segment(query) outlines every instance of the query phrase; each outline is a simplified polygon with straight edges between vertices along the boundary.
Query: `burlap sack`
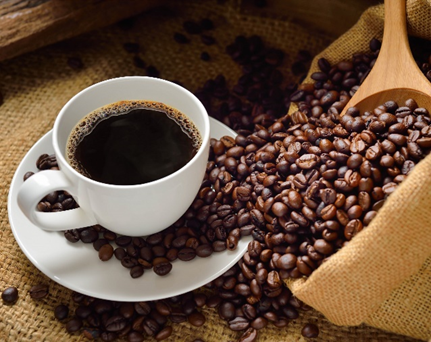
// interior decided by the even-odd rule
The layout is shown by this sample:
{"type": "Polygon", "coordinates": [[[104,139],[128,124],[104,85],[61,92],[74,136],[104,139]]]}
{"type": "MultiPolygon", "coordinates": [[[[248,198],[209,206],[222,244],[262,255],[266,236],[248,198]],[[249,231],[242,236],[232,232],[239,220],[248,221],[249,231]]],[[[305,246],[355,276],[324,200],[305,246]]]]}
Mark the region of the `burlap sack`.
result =
{"type": "MultiPolygon", "coordinates": [[[[379,328],[418,338],[427,339],[431,338],[431,228],[429,207],[431,207],[431,155],[418,164],[412,173],[396,192],[392,194],[371,224],[353,239],[351,243],[333,256],[306,280],[290,281],[289,286],[296,296],[322,313],[333,323],[343,325],[356,325],[364,322],[379,328]]],[[[314,59],[310,72],[317,71],[317,60],[323,56],[333,64],[345,59],[349,59],[357,51],[369,51],[368,44],[372,38],[382,38],[384,9],[383,5],[371,8],[364,13],[356,25],[333,43],[314,59]]],[[[408,1],[407,9],[409,34],[422,38],[431,39],[431,2],[424,0],[408,1]]],[[[309,77],[304,82],[311,82],[309,77]]]]}
{"type": "MultiPolygon", "coordinates": [[[[145,75],[145,70],[134,67],[132,60],[133,56],[126,52],[122,45],[127,42],[138,42],[141,46],[140,56],[147,64],[156,66],[161,72],[160,77],[179,81],[194,92],[204,81],[223,73],[231,86],[241,74],[241,69],[225,53],[226,45],[232,43],[236,35],[260,35],[268,45],[288,51],[282,72],[291,78],[290,66],[299,50],[308,49],[313,55],[323,50],[334,39],[288,21],[241,14],[238,10],[238,2],[188,0],[179,2],[171,0],[167,10],[143,14],[137,17],[133,29],[125,31],[116,25],[100,30],[0,63],[0,90],[4,97],[4,103],[0,108],[0,292],[9,286],[17,286],[20,299],[13,305],[5,305],[0,299],[0,341],[88,341],[83,335],[67,333],[64,324],[54,318],[54,306],[64,303],[74,310],[76,306],[71,299],[71,291],[48,278],[28,260],[13,237],[7,214],[7,197],[11,180],[16,169],[27,151],[50,129],[59,110],[72,96],[87,86],[109,78],[128,75],[145,75]],[[216,38],[217,44],[205,48],[196,37],[186,46],[175,44],[173,40],[173,32],[183,32],[182,23],[188,19],[200,19],[208,17],[214,21],[216,28],[211,34],[216,38]],[[47,298],[37,301],[30,298],[29,290],[32,286],[41,283],[48,284],[50,292],[47,298]],[[85,65],[81,70],[73,70],[67,64],[68,57],[80,57],[85,65]],[[211,54],[211,62],[203,62],[198,58],[204,48],[211,54]]],[[[282,330],[271,325],[259,332],[258,342],[305,341],[301,334],[301,327],[308,322],[318,323],[320,330],[319,341],[414,341],[418,340],[377,329],[364,324],[353,327],[334,325],[316,310],[308,310],[282,330]]],[[[200,338],[206,342],[235,341],[241,334],[230,330],[214,309],[204,309],[206,324],[199,328],[184,323],[174,325],[173,335],[166,341],[191,341],[200,338]]],[[[429,312],[429,307],[422,310],[424,316],[429,312]]]]}

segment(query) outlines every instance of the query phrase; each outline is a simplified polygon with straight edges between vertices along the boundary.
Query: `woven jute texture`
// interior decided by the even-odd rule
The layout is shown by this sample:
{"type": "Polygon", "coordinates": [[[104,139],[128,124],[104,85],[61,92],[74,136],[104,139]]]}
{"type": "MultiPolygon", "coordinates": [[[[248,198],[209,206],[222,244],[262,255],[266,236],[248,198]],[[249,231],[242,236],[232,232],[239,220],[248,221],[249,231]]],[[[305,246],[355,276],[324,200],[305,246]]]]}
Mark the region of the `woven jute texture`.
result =
{"type": "MultiPolygon", "coordinates": [[[[390,198],[369,226],[354,238],[349,245],[336,254],[306,280],[292,281],[289,285],[297,297],[322,313],[332,322],[342,325],[354,325],[364,322],[383,329],[427,340],[431,337],[431,225],[429,219],[431,156],[420,162],[409,177],[390,198]]],[[[354,27],[334,42],[314,59],[309,74],[317,70],[317,60],[323,56],[333,64],[351,57],[355,52],[368,50],[369,41],[373,38],[382,38],[384,10],[382,5],[368,9],[354,27]]],[[[408,24],[409,34],[422,38],[431,39],[431,1],[408,1],[407,6],[408,24]]],[[[309,76],[304,82],[312,82],[309,76]]]]}
{"type": "MultiPolygon", "coordinates": [[[[122,48],[125,42],[138,42],[141,46],[140,56],[150,65],[154,65],[160,70],[162,78],[179,81],[192,91],[200,87],[206,79],[215,77],[222,72],[231,83],[241,75],[241,70],[225,53],[225,47],[233,41],[236,35],[260,35],[267,44],[288,51],[283,72],[290,78],[290,66],[299,49],[308,49],[312,54],[316,54],[328,46],[332,38],[309,32],[306,28],[284,21],[241,14],[237,8],[237,3],[221,3],[214,1],[173,1],[168,3],[168,10],[150,12],[137,16],[134,28],[126,31],[115,25],[0,63],[0,89],[4,96],[4,103],[0,109],[0,291],[9,286],[17,286],[20,299],[13,305],[6,305],[0,301],[0,341],[83,341],[87,339],[79,334],[71,335],[66,332],[64,324],[54,319],[54,307],[61,303],[66,304],[73,310],[76,306],[71,299],[71,291],[46,277],[23,254],[13,236],[7,215],[7,199],[11,178],[27,150],[52,128],[56,115],[64,104],[79,91],[99,81],[125,75],[145,75],[145,70],[137,68],[132,64],[132,56],[122,48]],[[218,44],[205,46],[195,37],[187,46],[176,44],[173,40],[174,31],[183,32],[182,23],[187,19],[199,20],[206,17],[212,19],[216,27],[213,34],[218,44]],[[50,294],[42,300],[30,299],[29,289],[35,284],[49,284],[50,294]],[[74,70],[66,64],[69,57],[80,57],[85,65],[81,70],[74,70]],[[199,57],[203,49],[207,50],[212,58],[211,62],[202,62],[199,57]]],[[[270,325],[260,332],[258,341],[301,341],[300,329],[307,322],[317,323],[320,328],[319,341],[416,341],[411,338],[387,332],[364,324],[354,327],[343,327],[332,324],[316,310],[308,310],[282,330],[270,325]]],[[[175,325],[173,334],[167,341],[191,341],[199,337],[207,342],[234,341],[240,335],[229,330],[226,323],[219,318],[215,310],[204,309],[207,320],[203,327],[197,328],[185,323],[175,325]]],[[[387,267],[394,267],[394,262],[403,263],[406,247],[393,253],[391,262],[387,267]]],[[[413,272],[419,281],[426,282],[425,278],[413,272]]],[[[425,307],[422,312],[425,317],[431,309],[425,307]]],[[[400,300],[408,304],[408,298],[402,296],[400,300]]],[[[419,259],[414,268],[423,263],[419,259]]],[[[336,281],[331,274],[327,278],[336,281]]],[[[332,291],[334,298],[340,295],[332,291]]],[[[388,304],[385,310],[392,310],[388,304]]]]}

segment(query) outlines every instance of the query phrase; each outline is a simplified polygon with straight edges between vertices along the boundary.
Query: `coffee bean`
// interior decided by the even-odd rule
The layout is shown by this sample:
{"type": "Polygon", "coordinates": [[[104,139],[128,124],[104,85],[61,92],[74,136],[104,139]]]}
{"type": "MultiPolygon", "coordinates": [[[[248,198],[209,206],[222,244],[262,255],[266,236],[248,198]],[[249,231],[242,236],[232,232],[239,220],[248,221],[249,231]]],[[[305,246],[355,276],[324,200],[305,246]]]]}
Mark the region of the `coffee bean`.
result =
{"type": "Polygon", "coordinates": [[[30,177],[35,174],[33,173],[35,172],[28,171],[30,172],[26,172],[23,177],[24,182],[25,181],[30,177]]]}
{"type": "Polygon", "coordinates": [[[388,135],[388,140],[395,144],[395,145],[399,146],[403,146],[406,144],[407,140],[407,139],[404,135],[396,133],[393,133],[388,135]]]}
{"type": "Polygon", "coordinates": [[[199,257],[206,257],[210,256],[213,252],[214,251],[212,246],[208,244],[201,244],[203,245],[199,245],[196,249],[196,255],[199,257]]]}
{"type": "Polygon", "coordinates": [[[252,342],[256,341],[257,337],[257,330],[254,328],[248,328],[240,337],[238,341],[239,342],[252,342]]]}
{"type": "Polygon", "coordinates": [[[15,287],[9,287],[4,290],[3,291],[1,296],[4,303],[10,305],[10,304],[14,304],[17,301],[18,297],[18,289],[15,287]]]}
{"type": "Polygon", "coordinates": [[[198,327],[202,326],[205,322],[206,321],[205,316],[201,313],[197,311],[196,311],[188,315],[188,322],[192,325],[198,327]]]}
{"type": "Polygon", "coordinates": [[[190,34],[197,34],[201,33],[202,29],[201,25],[199,23],[192,20],[188,20],[183,23],[183,27],[189,35],[190,34]]]}
{"type": "Polygon", "coordinates": [[[29,292],[32,299],[36,299],[37,300],[45,298],[48,294],[49,293],[49,289],[48,285],[43,284],[40,284],[32,286],[29,292]]]}
{"type": "Polygon", "coordinates": [[[113,256],[114,250],[112,246],[108,243],[103,245],[102,245],[99,250],[99,258],[101,261],[105,261],[109,260],[113,256]]]}
{"type": "Polygon", "coordinates": [[[302,336],[308,338],[317,338],[319,334],[319,330],[317,326],[317,325],[311,323],[307,323],[303,328],[301,331],[302,336]]]}
{"type": "Polygon", "coordinates": [[[69,307],[63,304],[59,304],[61,305],[56,306],[54,311],[54,315],[57,320],[61,321],[67,318],[69,314],[69,307]]]}
{"type": "MultiPolygon", "coordinates": [[[[164,340],[168,338],[172,335],[173,330],[172,326],[167,326],[162,329],[155,335],[155,339],[158,341],[160,341],[164,340]]],[[[129,339],[130,341],[130,338],[129,339]]]]}
{"type": "Polygon", "coordinates": [[[335,217],[337,210],[336,206],[333,204],[329,204],[322,209],[320,215],[325,221],[330,220],[335,217]]]}
{"type": "Polygon", "coordinates": [[[300,157],[300,158],[296,160],[296,164],[302,169],[310,169],[316,166],[319,161],[319,157],[313,154],[305,154],[300,157]]]}
{"type": "Polygon", "coordinates": [[[159,325],[154,319],[150,318],[145,318],[143,324],[143,328],[145,333],[150,336],[153,336],[158,333],[159,329],[160,329],[159,325]]]}
{"type": "Polygon", "coordinates": [[[76,317],[74,317],[66,323],[66,330],[70,333],[74,333],[80,330],[83,325],[83,323],[81,319],[76,317]]]}
{"type": "Polygon", "coordinates": [[[36,162],[36,167],[40,170],[50,169],[58,166],[55,155],[42,154],[38,159],[36,162]]]}
{"type": "Polygon", "coordinates": [[[133,62],[134,66],[140,69],[144,69],[148,66],[147,65],[143,59],[138,56],[134,56],[133,58],[133,62]]]}
{"type": "Polygon", "coordinates": [[[234,331],[240,331],[244,330],[248,328],[250,323],[249,322],[246,318],[242,317],[237,317],[228,321],[229,328],[234,331]]]}
{"type": "Polygon", "coordinates": [[[144,273],[144,268],[140,265],[136,265],[130,269],[130,274],[133,279],[141,277],[144,273]]]}
{"type": "Polygon", "coordinates": [[[95,242],[98,238],[98,233],[93,227],[89,227],[89,228],[82,229],[79,233],[80,240],[85,243],[91,243],[95,242]]]}
{"type": "Polygon", "coordinates": [[[182,44],[186,44],[190,42],[190,39],[188,38],[183,34],[176,32],[174,35],[174,39],[177,43],[182,44]]]}
{"type": "MultiPolygon", "coordinates": [[[[127,337],[129,342],[143,342],[145,339],[143,334],[137,331],[132,331],[128,333],[127,337]]],[[[156,338],[157,340],[157,335],[156,338]]],[[[171,328],[170,326],[169,328],[171,328]]]]}
{"type": "Polygon", "coordinates": [[[287,270],[291,269],[296,266],[297,258],[294,254],[290,253],[288,253],[283,255],[277,260],[276,265],[279,269],[283,269],[287,270]]]}
{"type": "Polygon", "coordinates": [[[201,34],[201,40],[203,44],[208,45],[213,45],[216,41],[214,37],[207,35],[203,34],[202,36],[201,34]]]}
{"type": "Polygon", "coordinates": [[[208,52],[205,51],[201,53],[200,58],[200,59],[204,61],[208,61],[212,58],[211,57],[208,52]]]}
{"type": "Polygon", "coordinates": [[[167,275],[172,269],[172,265],[168,259],[163,257],[158,257],[153,260],[153,270],[157,275],[162,276],[167,275]]]}
{"type": "Polygon", "coordinates": [[[183,261],[189,261],[195,258],[196,254],[196,252],[194,249],[190,248],[181,248],[178,254],[178,258],[183,261]]]}
{"type": "Polygon", "coordinates": [[[118,332],[125,328],[125,327],[127,324],[127,323],[126,319],[122,316],[118,315],[114,315],[114,316],[109,317],[104,325],[105,325],[105,329],[110,332],[118,332]]]}
{"type": "Polygon", "coordinates": [[[322,254],[327,255],[332,254],[332,253],[334,249],[332,245],[323,239],[319,239],[314,242],[314,247],[316,251],[322,254]]]}
{"type": "Polygon", "coordinates": [[[344,231],[344,236],[345,236],[347,240],[351,240],[356,234],[362,230],[363,226],[361,221],[357,219],[353,219],[346,224],[344,231]]]}
{"type": "Polygon", "coordinates": [[[67,63],[71,69],[79,70],[83,68],[84,66],[83,62],[82,62],[81,58],[77,57],[70,57],[67,59],[67,63]]]}

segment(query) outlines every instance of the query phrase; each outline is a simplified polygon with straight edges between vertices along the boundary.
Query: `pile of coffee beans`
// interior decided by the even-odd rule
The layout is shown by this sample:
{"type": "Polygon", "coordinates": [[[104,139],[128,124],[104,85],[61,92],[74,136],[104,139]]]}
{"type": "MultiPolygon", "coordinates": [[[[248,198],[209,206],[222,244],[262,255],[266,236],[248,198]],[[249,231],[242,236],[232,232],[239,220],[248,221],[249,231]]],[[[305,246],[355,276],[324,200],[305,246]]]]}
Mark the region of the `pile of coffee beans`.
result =
{"type": "Polygon", "coordinates": [[[237,135],[236,140],[237,144],[244,147],[244,158],[251,173],[241,186],[250,188],[252,205],[247,207],[255,228],[252,233],[254,239],[243,259],[245,270],[257,276],[259,269],[278,271],[281,279],[308,276],[323,262],[371,222],[387,198],[408,175],[419,160],[429,153],[431,146],[431,129],[428,109],[418,107],[415,100],[411,99],[400,105],[391,100],[369,112],[361,113],[355,108],[350,108],[342,118],[336,113],[322,115],[311,123],[306,115],[300,111],[278,120],[267,129],[262,126],[249,136],[237,135]],[[269,264],[262,267],[261,262],[269,264]]]}
{"type": "MultiPolygon", "coordinates": [[[[74,293],[73,300],[78,306],[70,318],[67,306],[61,305],[55,309],[55,316],[66,324],[66,329],[71,333],[81,332],[89,339],[101,338],[104,342],[127,336],[129,341],[144,341],[146,334],[162,341],[173,333],[172,323],[188,322],[197,327],[206,323],[202,308],[214,308],[232,330],[242,332],[239,341],[255,341],[259,331],[269,324],[282,328],[309,307],[297,299],[284,284],[283,279],[308,276],[370,223],[386,200],[431,148],[431,129],[428,109],[418,107],[413,98],[402,104],[390,101],[363,114],[353,107],[342,118],[339,114],[372,68],[380,48],[380,41],[373,39],[370,43],[370,52],[353,55],[352,59],[332,65],[325,59],[319,59],[320,71],[312,73],[313,84],[287,84],[278,69],[283,59],[282,51],[266,48],[259,37],[248,38],[240,36],[226,50],[243,69],[244,74],[231,89],[222,74],[208,82],[196,93],[211,114],[239,132],[236,138],[211,139],[211,151],[204,180],[195,201],[181,219],[163,233],[144,239],[117,236],[99,226],[67,232],[68,240],[92,243],[103,261],[113,256],[131,261],[131,276],[139,275],[141,271],[132,272],[134,266],[155,269],[154,259],[165,258],[170,264],[169,251],[178,258],[180,249],[187,249],[187,256],[198,255],[198,248],[213,252],[235,247],[240,236],[252,234],[253,239],[242,259],[229,270],[202,288],[192,292],[162,300],[136,303],[121,303],[102,300],[74,293]],[[299,109],[290,116],[285,114],[291,103],[295,102],[299,109]],[[183,242],[173,246],[177,238],[183,242]]],[[[42,200],[46,204],[41,209],[57,210],[77,206],[65,191],[42,200]]],[[[304,326],[301,333],[305,338],[316,338],[319,334],[319,328],[311,322],[304,326]]],[[[56,168],[55,157],[46,155],[38,161],[38,168],[56,168]]],[[[429,70],[429,54],[418,61],[425,75],[429,70]]],[[[309,59],[303,52],[303,62],[309,59]]]]}
{"type": "MultiPolygon", "coordinates": [[[[240,133],[242,130],[253,131],[254,124],[271,124],[277,118],[285,114],[290,105],[290,96],[296,88],[296,83],[285,85],[286,81],[283,74],[280,70],[284,60],[284,52],[278,49],[266,47],[262,39],[258,36],[247,37],[243,36],[238,36],[233,43],[227,46],[226,51],[233,60],[241,67],[243,74],[231,88],[222,73],[214,78],[206,81],[202,87],[195,92],[196,96],[201,100],[210,115],[219,120],[240,133]]],[[[307,51],[302,51],[298,55],[298,64],[303,66],[304,74],[311,57],[307,51]]]]}

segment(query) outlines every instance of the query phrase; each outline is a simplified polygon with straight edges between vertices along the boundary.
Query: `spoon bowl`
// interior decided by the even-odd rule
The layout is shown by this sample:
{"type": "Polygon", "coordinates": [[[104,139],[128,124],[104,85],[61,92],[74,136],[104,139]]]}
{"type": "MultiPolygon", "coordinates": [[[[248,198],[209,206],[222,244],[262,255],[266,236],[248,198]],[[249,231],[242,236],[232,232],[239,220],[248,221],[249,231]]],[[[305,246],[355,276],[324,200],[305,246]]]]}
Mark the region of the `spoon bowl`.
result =
{"type": "Polygon", "coordinates": [[[431,84],[419,68],[411,52],[408,39],[406,19],[406,0],[385,0],[385,8],[384,33],[381,48],[375,64],[370,73],[357,91],[347,104],[341,114],[343,116],[350,107],[356,107],[362,113],[365,111],[370,111],[388,101],[394,101],[401,105],[408,99],[414,99],[419,107],[431,109],[431,84]]]}

